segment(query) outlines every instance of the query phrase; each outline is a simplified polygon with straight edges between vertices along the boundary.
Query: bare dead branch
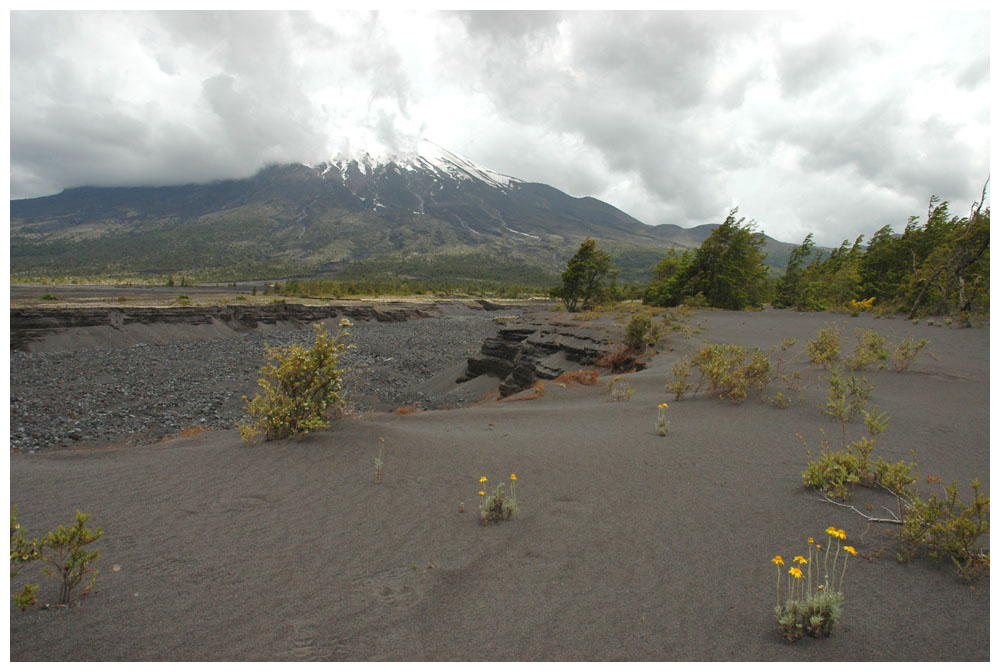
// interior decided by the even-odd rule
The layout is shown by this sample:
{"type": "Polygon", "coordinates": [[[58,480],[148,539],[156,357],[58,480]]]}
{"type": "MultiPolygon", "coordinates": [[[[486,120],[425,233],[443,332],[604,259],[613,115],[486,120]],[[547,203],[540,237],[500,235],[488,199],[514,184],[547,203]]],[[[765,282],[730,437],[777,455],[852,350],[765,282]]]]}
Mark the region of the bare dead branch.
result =
{"type": "MultiPolygon", "coordinates": [[[[821,491],[817,491],[822,497],[817,501],[824,501],[840,507],[847,508],[852,510],[870,523],[885,523],[903,525],[903,520],[899,517],[885,518],[881,518],[870,516],[862,512],[852,505],[847,504],[835,501],[821,491]]],[[[885,509],[892,515],[892,511],[885,509]]]]}

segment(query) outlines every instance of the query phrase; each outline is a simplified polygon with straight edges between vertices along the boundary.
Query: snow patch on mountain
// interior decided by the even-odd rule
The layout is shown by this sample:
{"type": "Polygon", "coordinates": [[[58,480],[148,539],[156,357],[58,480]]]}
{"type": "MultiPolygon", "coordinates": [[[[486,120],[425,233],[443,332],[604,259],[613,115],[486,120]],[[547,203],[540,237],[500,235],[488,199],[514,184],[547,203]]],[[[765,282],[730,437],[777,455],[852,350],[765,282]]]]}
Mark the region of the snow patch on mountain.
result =
{"type": "Polygon", "coordinates": [[[478,181],[498,189],[509,190],[515,184],[523,181],[487,168],[448,150],[424,138],[418,145],[417,152],[405,154],[395,154],[387,153],[373,156],[366,151],[340,153],[328,164],[324,164],[321,175],[325,177],[334,167],[340,172],[342,181],[346,181],[349,167],[352,163],[357,165],[359,171],[366,175],[373,175],[383,170],[432,173],[451,180],[478,181]]]}

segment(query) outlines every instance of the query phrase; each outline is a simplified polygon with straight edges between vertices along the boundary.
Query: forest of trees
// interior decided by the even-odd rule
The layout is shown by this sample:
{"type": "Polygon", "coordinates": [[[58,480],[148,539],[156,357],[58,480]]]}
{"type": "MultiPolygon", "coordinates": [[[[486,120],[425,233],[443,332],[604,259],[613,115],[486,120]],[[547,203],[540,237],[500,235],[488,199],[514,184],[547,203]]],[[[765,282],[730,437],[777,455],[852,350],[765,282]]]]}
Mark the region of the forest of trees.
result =
{"type": "MultiPolygon", "coordinates": [[[[695,305],[737,310],[762,307],[766,302],[778,307],[805,311],[842,309],[863,305],[884,312],[904,313],[911,319],[924,315],[939,315],[963,319],[989,313],[989,207],[985,207],[988,179],[979,202],[974,203],[967,217],[952,216],[947,202],[931,197],[925,223],[912,216],[903,233],[898,235],[887,226],[874,233],[865,245],[863,236],[826,253],[816,250],[811,234],[792,251],[783,275],[769,279],[764,261],[764,236],[734,210],[697,249],[680,252],[673,248],[656,266],[653,280],[642,293],[643,303],[656,306],[695,305]]],[[[610,266],[607,255],[589,238],[569,263],[561,285],[550,292],[563,300],[569,310],[588,307],[600,298],[621,295],[614,284],[614,268],[610,266]]]]}
{"type": "Polygon", "coordinates": [[[911,319],[924,314],[955,317],[989,313],[989,208],[983,208],[986,192],[985,185],[982,199],[973,205],[969,217],[951,216],[948,203],[931,197],[925,222],[921,225],[916,217],[911,217],[902,235],[895,235],[887,225],[873,234],[865,246],[861,236],[850,245],[847,241],[826,256],[815,255],[811,235],[793,252],[786,269],[775,285],[773,305],[804,310],[822,310],[842,307],[853,301],[874,300],[874,304],[885,310],[905,313],[911,319]]]}

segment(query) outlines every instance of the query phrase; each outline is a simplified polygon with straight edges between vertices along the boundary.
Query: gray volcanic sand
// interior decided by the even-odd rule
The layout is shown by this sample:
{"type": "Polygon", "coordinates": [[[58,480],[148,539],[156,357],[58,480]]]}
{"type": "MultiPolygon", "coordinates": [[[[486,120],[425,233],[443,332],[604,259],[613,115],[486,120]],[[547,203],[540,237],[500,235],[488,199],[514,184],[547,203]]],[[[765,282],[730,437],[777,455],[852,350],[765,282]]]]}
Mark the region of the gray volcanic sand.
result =
{"type": "MultiPolygon", "coordinates": [[[[629,402],[608,402],[604,376],[598,386],[548,384],[543,397],[524,401],[488,402],[465,409],[355,418],[304,439],[245,447],[235,431],[214,431],[150,446],[112,450],[69,450],[11,455],[11,497],[30,536],[71,522],[75,508],[92,514],[90,525],[104,528],[95,591],[72,609],[11,611],[10,660],[980,660],[990,659],[989,578],[963,585],[947,563],[939,567],[926,558],[899,565],[891,525],[870,525],[853,512],[822,502],[800,485],[807,458],[799,432],[816,456],[821,428],[837,443],[842,429],[820,410],[828,392],[819,371],[804,398],[783,411],[751,397],[740,406],[699,396],[675,402],[663,389],[673,364],[704,340],[769,348],[787,337],[799,338],[794,354],[828,322],[843,323],[845,347],[853,347],[853,327],[872,328],[895,342],[908,334],[931,341],[911,371],[868,373],[875,386],[870,403],[891,417],[875,451],[888,460],[919,458],[922,494],[933,492],[924,475],[957,480],[967,501],[976,476],[989,496],[989,329],[948,329],[896,320],[784,312],[742,313],[698,311],[688,323],[705,329],[689,339],[673,332],[645,371],[626,376],[637,391],[629,402]],[[843,615],[831,638],[784,643],[773,619],[776,574],[770,558],[806,553],[806,537],[822,538],[828,525],[846,529],[848,542],[874,561],[854,557],[846,575],[843,615]],[[479,476],[501,483],[516,472],[521,514],[501,525],[478,525],[479,476]],[[670,435],[655,434],[656,406],[669,401],[670,435]],[[385,438],[384,481],[372,483],[379,436],[385,438]]],[[[859,493],[856,504],[894,505],[887,496],[859,493]]],[[[859,418],[848,425],[848,439],[860,438],[865,428],[859,418]]],[[[54,600],[56,582],[42,581],[42,600],[54,600]]]]}

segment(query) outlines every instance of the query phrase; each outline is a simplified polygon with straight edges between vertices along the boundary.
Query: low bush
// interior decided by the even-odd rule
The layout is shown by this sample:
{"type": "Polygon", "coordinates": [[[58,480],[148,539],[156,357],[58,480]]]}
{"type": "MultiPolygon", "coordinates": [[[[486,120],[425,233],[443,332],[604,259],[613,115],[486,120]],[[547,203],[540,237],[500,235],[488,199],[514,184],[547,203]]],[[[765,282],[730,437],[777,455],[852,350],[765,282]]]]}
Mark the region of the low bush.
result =
{"type": "Polygon", "coordinates": [[[263,390],[251,401],[244,397],[250,420],[239,424],[241,436],[249,444],[261,435],[268,441],[305,435],[312,431],[330,426],[330,413],[344,409],[344,402],[341,393],[343,369],[338,367],[343,350],[352,347],[342,341],[351,334],[347,329],[352,325],[346,318],[341,320],[339,335],[331,336],[318,324],[314,325],[315,339],[313,347],[309,349],[296,345],[285,348],[266,348],[268,362],[261,370],[263,377],[258,381],[263,390]]]}
{"type": "Polygon", "coordinates": [[[922,339],[915,344],[911,336],[904,340],[892,347],[892,355],[894,367],[897,372],[903,372],[910,368],[916,361],[919,351],[927,345],[927,339],[922,339]]]}
{"type": "Polygon", "coordinates": [[[712,396],[720,399],[724,397],[736,403],[741,403],[747,396],[749,390],[756,390],[761,394],[771,381],[770,371],[771,367],[769,359],[756,348],[751,353],[745,348],[734,345],[723,345],[707,344],[700,349],[692,359],[692,364],[698,366],[712,396]],[[750,361],[745,360],[750,353],[750,361]]]}
{"type": "Polygon", "coordinates": [[[857,376],[853,371],[847,376],[840,365],[833,365],[829,368],[830,374],[828,381],[830,388],[824,411],[829,416],[841,422],[844,440],[846,443],[846,424],[863,412],[873,389],[864,376],[857,376]]]}
{"type": "Polygon", "coordinates": [[[841,348],[840,329],[839,325],[827,323],[827,328],[820,331],[814,340],[806,342],[805,346],[809,359],[812,363],[827,367],[839,361],[841,348]]]}
{"type": "Polygon", "coordinates": [[[99,539],[103,533],[102,527],[92,531],[84,525],[91,515],[76,511],[76,523],[68,529],[60,525],[55,532],[50,532],[39,541],[39,550],[42,561],[49,565],[44,571],[51,577],[58,577],[62,580],[58,601],[60,605],[68,605],[73,597],[73,591],[91,574],[91,579],[79,596],[80,600],[87,596],[95,583],[99,573],[91,564],[100,557],[100,550],[89,551],[84,547],[99,539]]]}
{"type": "Polygon", "coordinates": [[[666,386],[665,391],[674,393],[676,400],[681,400],[695,385],[689,381],[691,371],[690,367],[692,363],[688,360],[676,360],[673,365],[673,378],[666,386]]]}
{"type": "MultiPolygon", "coordinates": [[[[873,460],[873,454],[876,443],[876,436],[884,431],[888,424],[888,418],[876,408],[873,412],[863,411],[868,432],[868,436],[844,445],[841,450],[831,450],[825,432],[821,431],[819,460],[808,459],[806,470],[802,474],[804,486],[823,492],[827,497],[844,501],[852,499],[855,487],[882,488],[901,498],[908,500],[915,496],[912,487],[918,476],[916,459],[909,463],[901,461],[890,463],[877,456],[873,460]]],[[[802,436],[798,435],[808,453],[808,445],[802,436]]]]}
{"type": "MultiPolygon", "coordinates": [[[[83,599],[90,593],[99,573],[93,566],[93,562],[100,557],[100,551],[84,548],[99,539],[103,533],[102,527],[92,530],[85,526],[91,515],[76,511],[76,523],[68,528],[60,525],[56,531],[47,533],[44,537],[27,540],[24,536],[24,531],[16,519],[17,507],[13,506],[10,519],[11,561],[11,577],[17,576],[22,564],[40,561],[45,565],[43,572],[47,575],[61,580],[58,605],[69,605],[75,599],[83,599]],[[79,595],[74,597],[74,592],[89,575],[91,579],[79,595]]],[[[24,588],[12,594],[12,599],[23,610],[36,603],[38,585],[26,584],[24,588]]]]}
{"type": "Polygon", "coordinates": [[[873,331],[855,329],[854,333],[857,340],[857,344],[853,352],[843,361],[849,369],[860,370],[877,363],[879,369],[885,367],[883,363],[888,357],[885,338],[873,331]]]}
{"type": "MultiPolygon", "coordinates": [[[[17,507],[15,504],[11,509],[10,524],[10,576],[12,580],[19,573],[21,565],[35,561],[41,558],[37,539],[31,540],[25,539],[23,528],[16,522],[17,507]]],[[[17,605],[23,610],[36,603],[38,584],[26,584],[23,588],[13,593],[12,598],[17,605]]]]}
{"type": "Polygon", "coordinates": [[[939,562],[949,558],[954,565],[961,579],[970,580],[989,570],[989,553],[976,545],[981,536],[989,534],[988,508],[990,499],[979,493],[980,484],[977,478],[971,485],[975,498],[968,506],[958,499],[956,480],[949,486],[944,486],[944,498],[933,494],[925,501],[915,496],[911,498],[899,537],[902,547],[898,555],[900,562],[906,562],[922,551],[939,562]]]}
{"type": "Polygon", "coordinates": [[[636,389],[628,383],[623,376],[615,376],[608,384],[608,392],[609,400],[613,402],[629,401],[636,389]]]}
{"type": "Polygon", "coordinates": [[[655,347],[661,337],[660,327],[653,322],[652,317],[647,311],[633,315],[625,329],[625,345],[632,349],[643,352],[651,347],[655,347]]]}

